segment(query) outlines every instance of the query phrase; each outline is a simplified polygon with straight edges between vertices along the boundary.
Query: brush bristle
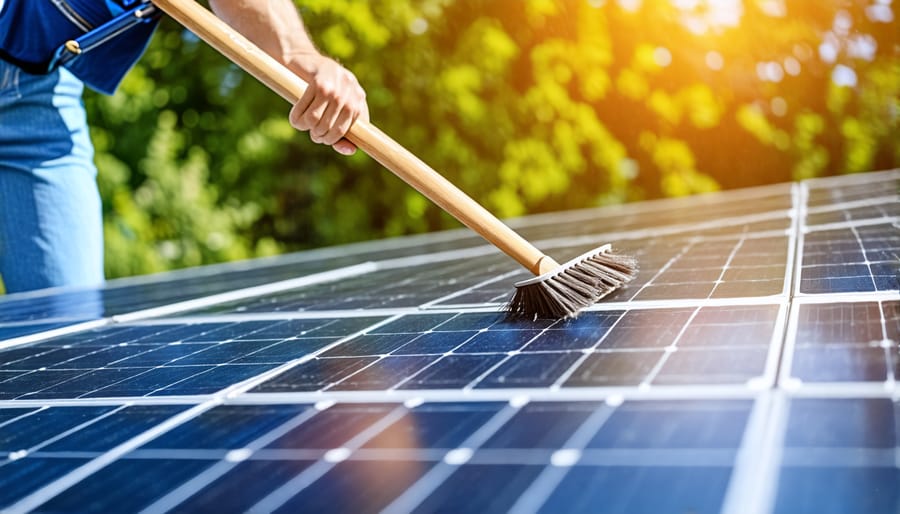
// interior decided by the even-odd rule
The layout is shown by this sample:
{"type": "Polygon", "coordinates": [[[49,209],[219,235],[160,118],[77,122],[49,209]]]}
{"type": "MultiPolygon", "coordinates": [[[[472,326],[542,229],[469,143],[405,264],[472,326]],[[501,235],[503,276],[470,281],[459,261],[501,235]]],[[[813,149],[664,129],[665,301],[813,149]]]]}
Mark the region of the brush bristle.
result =
{"type": "Polygon", "coordinates": [[[636,261],[630,257],[602,251],[577,261],[567,263],[544,279],[521,285],[517,285],[515,293],[506,310],[510,316],[520,318],[525,317],[535,319],[556,319],[574,317],[583,309],[592,305],[635,277],[637,270],[636,261]]]}

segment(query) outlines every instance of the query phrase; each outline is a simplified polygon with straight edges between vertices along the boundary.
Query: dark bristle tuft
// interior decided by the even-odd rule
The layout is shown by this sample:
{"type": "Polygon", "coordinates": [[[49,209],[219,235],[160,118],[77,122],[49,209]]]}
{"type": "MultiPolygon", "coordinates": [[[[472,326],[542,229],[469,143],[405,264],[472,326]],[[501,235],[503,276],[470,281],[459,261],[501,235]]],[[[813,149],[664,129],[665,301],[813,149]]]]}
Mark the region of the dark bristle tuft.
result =
{"type": "Polygon", "coordinates": [[[637,274],[637,263],[632,257],[611,253],[605,247],[600,250],[564,264],[559,269],[540,277],[517,284],[515,294],[508,304],[506,310],[509,316],[514,318],[555,319],[574,317],[583,309],[590,306],[631,280],[637,274]]]}

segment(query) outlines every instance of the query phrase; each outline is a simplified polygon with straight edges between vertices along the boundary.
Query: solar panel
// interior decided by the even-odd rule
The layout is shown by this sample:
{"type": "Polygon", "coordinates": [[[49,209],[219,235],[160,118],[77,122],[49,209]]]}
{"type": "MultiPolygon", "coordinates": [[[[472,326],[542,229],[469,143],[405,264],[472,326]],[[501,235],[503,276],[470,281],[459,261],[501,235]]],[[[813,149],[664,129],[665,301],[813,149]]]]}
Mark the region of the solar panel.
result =
{"type": "Polygon", "coordinates": [[[640,259],[639,277],[574,320],[509,320],[500,311],[515,281],[528,275],[495,250],[462,230],[116,281],[102,290],[67,290],[13,295],[0,302],[0,510],[69,512],[253,511],[430,512],[895,512],[899,501],[897,376],[900,371],[900,201],[900,170],[605,208],[540,215],[510,221],[515,228],[560,260],[609,241],[640,259]]]}

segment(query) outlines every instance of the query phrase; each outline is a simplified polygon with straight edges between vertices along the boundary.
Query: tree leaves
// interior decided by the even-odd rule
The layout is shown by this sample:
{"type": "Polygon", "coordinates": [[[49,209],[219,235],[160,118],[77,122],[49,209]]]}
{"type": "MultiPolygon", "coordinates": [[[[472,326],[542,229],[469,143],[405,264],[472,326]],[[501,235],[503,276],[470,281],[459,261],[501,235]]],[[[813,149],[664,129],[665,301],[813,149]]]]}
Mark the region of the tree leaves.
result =
{"type": "MultiPolygon", "coordinates": [[[[896,166],[900,163],[897,99],[900,95],[900,64],[894,51],[897,28],[867,16],[867,1],[826,0],[812,4],[745,1],[724,3],[647,0],[640,2],[484,0],[352,1],[297,0],[305,20],[318,45],[353,70],[367,90],[373,121],[490,209],[503,216],[582,207],[896,166]],[[851,70],[856,84],[842,84],[849,75],[834,82],[838,65],[851,70]],[[722,11],[737,4],[741,11],[722,11]]],[[[105,208],[108,275],[118,276],[458,226],[456,222],[363,154],[346,159],[294,132],[286,121],[289,106],[171,21],[164,22],[144,58],[113,97],[87,95],[105,208]]]]}

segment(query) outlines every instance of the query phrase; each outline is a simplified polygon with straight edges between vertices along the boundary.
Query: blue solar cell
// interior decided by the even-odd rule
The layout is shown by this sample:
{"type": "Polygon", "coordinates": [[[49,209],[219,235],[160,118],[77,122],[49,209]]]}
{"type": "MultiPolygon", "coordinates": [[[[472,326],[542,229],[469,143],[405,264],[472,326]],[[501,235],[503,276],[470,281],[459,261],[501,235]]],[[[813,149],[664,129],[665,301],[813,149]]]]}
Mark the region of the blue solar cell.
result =
{"type": "Polygon", "coordinates": [[[249,341],[239,341],[225,342],[220,344],[210,345],[200,351],[181,358],[177,361],[177,365],[181,366],[188,365],[215,365],[232,361],[251,354],[277,342],[278,341],[259,341],[251,340],[249,341]]]}
{"type": "Polygon", "coordinates": [[[589,354],[584,361],[571,375],[565,383],[567,387],[625,386],[640,384],[655,367],[665,353],[661,351],[621,351],[617,352],[601,352],[589,354]]]}
{"type": "Polygon", "coordinates": [[[342,447],[351,439],[396,408],[392,405],[372,404],[339,404],[318,414],[312,418],[266,446],[266,448],[289,449],[329,449],[342,447]]]}
{"type": "Polygon", "coordinates": [[[800,307],[798,317],[798,329],[796,337],[796,345],[812,345],[836,343],[852,343],[865,345],[871,342],[880,341],[883,337],[881,321],[881,310],[878,303],[872,302],[855,302],[853,303],[821,304],[807,304],[800,307]]]}
{"type": "Polygon", "coordinates": [[[273,344],[254,350],[250,353],[239,357],[231,362],[235,364],[264,363],[281,364],[308,355],[336,342],[340,338],[332,337],[323,338],[313,337],[305,337],[302,339],[291,339],[277,342],[273,344]]]}
{"type": "Polygon", "coordinates": [[[167,386],[159,390],[150,393],[151,396],[168,395],[196,395],[211,394],[223,389],[228,386],[240,383],[263,373],[276,366],[272,364],[258,364],[254,365],[248,364],[224,364],[215,366],[208,371],[202,372],[167,386]]]}
{"type": "Polygon", "coordinates": [[[314,461],[292,460],[276,461],[252,460],[242,462],[219,479],[195,494],[171,511],[179,513],[214,512],[246,512],[261,499],[283,484],[309,467],[314,461]]]}
{"type": "Polygon", "coordinates": [[[532,387],[547,387],[554,384],[561,376],[567,370],[581,357],[581,353],[525,353],[512,356],[500,365],[476,385],[476,388],[509,388],[532,387]]]}
{"type": "Polygon", "coordinates": [[[750,346],[754,345],[768,347],[772,339],[779,308],[776,304],[740,307],[704,307],[699,310],[678,340],[678,347],[750,346]]]}
{"type": "Polygon", "coordinates": [[[2,366],[0,373],[0,399],[29,398],[123,397],[127,396],[211,394],[280,365],[319,350],[383,318],[366,317],[343,320],[327,319],[281,320],[191,324],[117,325],[56,338],[38,344],[0,351],[2,366]]]}
{"type": "Polygon", "coordinates": [[[53,407],[25,416],[0,427],[0,451],[13,452],[29,449],[112,410],[112,407],[53,407]]]}
{"type": "MultiPolygon", "coordinates": [[[[203,268],[189,271],[196,277],[182,272],[163,277],[159,281],[140,284],[118,285],[111,283],[107,289],[89,289],[63,292],[35,297],[0,299],[0,322],[55,318],[72,318],[83,320],[123,314],[250,287],[335,269],[369,260],[373,256],[356,254],[301,262],[290,262],[290,257],[278,262],[259,261],[250,266],[240,264],[220,266],[213,272],[203,268]]],[[[411,250],[396,249],[386,255],[403,255],[411,250]]]]}
{"type": "Polygon", "coordinates": [[[68,489],[41,506],[41,510],[52,512],[136,512],[147,506],[190,478],[216,462],[211,460],[171,459],[141,459],[125,458],[114,462],[78,483],[76,487],[68,489]]]}
{"type": "Polygon", "coordinates": [[[76,320],[68,322],[34,323],[10,325],[0,325],[0,341],[39,333],[63,327],[73,325],[79,321],[76,320]]]}
{"type": "Polygon", "coordinates": [[[376,361],[377,357],[355,357],[353,358],[338,358],[316,359],[300,364],[253,388],[249,392],[272,393],[270,392],[315,391],[320,390],[345,378],[376,361]]]}
{"type": "Polygon", "coordinates": [[[439,358],[436,354],[428,356],[417,356],[387,357],[375,361],[367,367],[332,386],[329,390],[340,390],[344,391],[361,390],[381,390],[388,389],[397,385],[404,379],[416,373],[439,358]]]}
{"type": "Polygon", "coordinates": [[[213,366],[172,366],[148,369],[142,368],[136,368],[133,376],[108,385],[104,384],[89,393],[82,395],[82,397],[91,398],[142,396],[150,395],[175,385],[179,382],[194,376],[212,370],[213,366]]]}
{"type": "Polygon", "coordinates": [[[501,313],[462,313],[434,328],[437,330],[478,330],[490,328],[501,330],[538,329],[549,327],[557,322],[554,320],[522,320],[508,319],[501,313]]]}
{"type": "Polygon", "coordinates": [[[627,402],[615,411],[591,441],[588,447],[595,448],[719,448],[735,449],[739,448],[752,405],[750,401],[680,401],[671,402],[649,401],[627,402]]]}
{"type": "Polygon", "coordinates": [[[62,369],[80,369],[91,370],[112,365],[121,361],[135,357],[157,348],[154,346],[142,345],[119,346],[96,348],[80,348],[76,351],[75,356],[64,361],[60,361],[60,357],[64,356],[64,350],[60,350],[47,355],[47,362],[43,363],[39,357],[27,363],[31,366],[39,366],[49,364],[51,368],[62,369]],[[90,350],[89,353],[81,354],[84,350],[90,350]]]}
{"type": "MultiPolygon", "coordinates": [[[[526,352],[545,351],[576,350],[591,348],[597,345],[606,333],[607,327],[600,326],[593,328],[583,328],[571,330],[565,330],[549,329],[542,332],[521,350],[526,352]]],[[[590,317],[589,314],[584,317],[590,317]]]]}
{"type": "Polygon", "coordinates": [[[195,353],[204,351],[210,347],[213,343],[183,343],[177,342],[171,344],[151,346],[149,350],[134,357],[117,362],[116,365],[123,367],[155,367],[177,362],[181,359],[195,353]]]}
{"type": "Polygon", "coordinates": [[[539,465],[491,465],[469,464],[460,467],[414,510],[417,512],[443,512],[466,513],[505,512],[511,507],[543,469],[539,465]]]}
{"type": "Polygon", "coordinates": [[[721,349],[680,349],[670,355],[656,377],[651,381],[656,384],[741,384],[752,378],[763,375],[768,354],[768,348],[748,348],[741,347],[721,349]]]}
{"type": "Polygon", "coordinates": [[[895,257],[900,253],[900,236],[894,224],[878,224],[810,232],[805,234],[804,241],[800,288],[800,292],[812,294],[838,292],[886,291],[900,289],[900,265],[895,257]]]}
{"type": "Polygon", "coordinates": [[[94,290],[87,290],[83,291],[74,291],[44,296],[7,297],[0,299],[0,322],[13,322],[36,321],[50,319],[87,320],[96,319],[103,316],[105,310],[103,304],[102,294],[94,290]]]}
{"type": "Polygon", "coordinates": [[[449,352],[466,342],[474,336],[477,332],[433,332],[422,334],[408,343],[400,347],[392,352],[396,355],[441,354],[449,352]]]}
{"type": "Polygon", "coordinates": [[[880,448],[893,449],[900,444],[898,437],[900,429],[895,418],[895,403],[889,399],[792,399],[784,443],[787,448],[880,448]]]}
{"type": "Polygon", "coordinates": [[[875,287],[872,280],[868,274],[864,272],[858,275],[847,277],[834,277],[833,274],[840,272],[846,271],[846,269],[841,270],[835,269],[832,272],[832,276],[821,278],[805,278],[801,279],[801,291],[808,294],[827,293],[849,293],[873,290],[875,287]]]}
{"type": "Polygon", "coordinates": [[[47,370],[39,370],[32,372],[11,373],[0,385],[0,400],[4,400],[18,398],[24,395],[36,396],[36,394],[30,394],[41,390],[49,388],[85,373],[83,370],[69,370],[65,371],[47,370]]]}
{"type": "Polygon", "coordinates": [[[453,449],[459,446],[503,407],[503,403],[439,403],[425,404],[410,411],[366,443],[362,448],[373,449],[453,449]]]}
{"type": "Polygon", "coordinates": [[[897,512],[897,507],[900,503],[900,470],[894,467],[826,467],[787,467],[780,470],[778,491],[774,510],[774,514],[838,514],[856,512],[893,514],[897,512]]]}
{"type": "Polygon", "coordinates": [[[353,317],[325,319],[325,323],[318,328],[309,331],[307,334],[313,337],[342,337],[350,335],[365,329],[385,319],[381,317],[368,316],[370,317],[353,317]]]}
{"type": "Polygon", "coordinates": [[[627,466],[602,467],[574,466],[538,512],[555,513],[561,512],[607,514],[643,513],[668,514],[695,513],[699,514],[720,512],[732,470],[727,467],[649,467],[627,466]]]}
{"type": "Polygon", "coordinates": [[[327,357],[380,355],[390,353],[419,336],[417,333],[399,333],[397,334],[378,334],[362,335],[355,338],[325,352],[321,355],[327,357]]]}
{"type": "Polygon", "coordinates": [[[292,498],[275,512],[279,513],[316,512],[350,513],[369,512],[377,512],[385,507],[397,496],[423,475],[432,467],[433,462],[407,461],[345,461],[338,464],[321,478],[292,498]]]}
{"type": "MultiPolygon", "coordinates": [[[[434,329],[455,316],[454,314],[431,314],[427,315],[404,316],[396,320],[386,324],[372,331],[373,334],[418,334],[428,330],[434,329]]],[[[472,329],[474,325],[466,323],[467,325],[457,330],[468,330],[472,329]]],[[[494,319],[497,315],[491,315],[494,319]]],[[[475,320],[468,318],[470,322],[475,320]]]]}
{"type": "Polygon", "coordinates": [[[458,389],[468,385],[501,361],[504,357],[500,355],[447,355],[426,368],[401,385],[398,389],[458,389]]]}
{"type": "Polygon", "coordinates": [[[169,418],[187,409],[187,406],[177,405],[133,405],[104,417],[89,425],[41,449],[44,452],[62,452],[69,451],[92,452],[104,452],[150,429],[169,418]]]}
{"type": "Polygon", "coordinates": [[[794,352],[791,375],[807,382],[886,381],[888,368],[887,356],[882,348],[874,347],[839,345],[829,345],[820,347],[797,347],[794,352]]]}
{"type": "Polygon", "coordinates": [[[541,333],[539,330],[488,330],[483,332],[478,333],[468,341],[454,351],[458,353],[503,353],[520,349],[541,333]]]}
{"type": "Polygon", "coordinates": [[[380,308],[399,308],[419,306],[473,286],[509,271],[513,265],[507,258],[495,254],[486,256],[469,258],[463,261],[426,263],[400,268],[386,268],[345,280],[309,286],[265,297],[237,301],[210,308],[206,312],[286,312],[295,311],[356,310],[380,308]]]}
{"type": "Polygon", "coordinates": [[[120,369],[107,369],[81,370],[79,375],[67,380],[31,393],[26,393],[17,398],[22,399],[30,399],[34,398],[47,399],[54,399],[77,398],[91,393],[110,384],[114,384],[131,378],[138,374],[149,370],[151,368],[122,368],[120,369]]]}
{"type": "Polygon", "coordinates": [[[37,409],[33,408],[2,408],[0,411],[0,426],[7,423],[11,420],[37,409]]]}
{"type": "Polygon", "coordinates": [[[143,448],[154,449],[234,449],[243,447],[252,441],[308,409],[302,405],[271,405],[231,406],[225,405],[209,410],[147,443],[143,448]]]}
{"type": "Polygon", "coordinates": [[[22,347],[14,347],[0,352],[0,370],[19,369],[34,369],[27,364],[27,360],[48,352],[52,352],[58,350],[56,348],[34,345],[22,347]]]}
{"type": "Polygon", "coordinates": [[[0,489],[0,508],[5,508],[25,496],[32,493],[52,481],[66,474],[76,468],[88,462],[88,459],[62,458],[45,458],[29,457],[20,460],[5,462],[0,468],[0,481],[3,485],[0,489]]]}
{"type": "MultiPolygon", "coordinates": [[[[554,384],[583,353],[562,351],[598,348],[600,352],[589,356],[568,386],[628,385],[641,382],[660,360],[660,355],[632,351],[648,347],[661,349],[675,344],[698,347],[720,347],[704,354],[687,351],[672,358],[658,378],[660,383],[741,383],[763,373],[778,311],[776,304],[744,307],[708,307],[700,309],[658,309],[643,311],[588,312],[576,319],[551,322],[546,329],[521,329],[522,322],[497,321],[496,316],[472,318],[488,326],[476,332],[441,330],[458,318],[442,322],[427,314],[428,322],[415,323],[413,314],[397,320],[408,326],[429,327],[426,332],[393,334],[384,327],[377,329],[379,333],[362,335],[329,349],[322,357],[330,359],[342,356],[388,357],[335,386],[339,390],[387,389],[399,385],[403,388],[461,387],[495,364],[501,365],[477,387],[506,387],[514,383],[519,387],[542,387],[554,384]],[[401,359],[405,355],[447,355],[448,361],[401,359]],[[450,357],[449,352],[461,354],[483,354],[481,359],[450,357]],[[462,366],[454,366],[453,362],[466,362],[478,367],[479,374],[462,366]],[[737,333],[723,333],[729,322],[735,322],[740,329],[737,333]],[[526,357],[512,353],[518,351],[536,356],[526,357]],[[458,377],[449,377],[453,368],[458,377]]],[[[290,379],[283,376],[272,380],[283,385],[265,390],[318,390],[349,375],[344,373],[332,380],[315,379],[311,384],[295,383],[304,379],[301,372],[290,379]]],[[[341,368],[340,362],[319,364],[305,363],[302,369],[341,368]]]]}
{"type": "MultiPolygon", "coordinates": [[[[149,345],[160,344],[169,344],[175,342],[181,342],[187,339],[223,327],[226,323],[186,323],[188,324],[168,325],[130,326],[124,327],[106,327],[86,333],[93,334],[92,341],[111,340],[115,339],[149,345]]],[[[76,334],[68,337],[77,338],[83,334],[76,334]]]]}
{"type": "Polygon", "coordinates": [[[874,279],[876,289],[880,291],[900,290],[900,266],[894,261],[887,261],[883,262],[878,262],[870,264],[870,269],[874,279]]]}
{"type": "Polygon", "coordinates": [[[382,318],[365,317],[338,321],[325,319],[295,319],[261,323],[259,327],[249,333],[236,334],[235,339],[274,339],[278,340],[301,336],[324,337],[335,337],[349,334],[378,321],[382,318]]]}
{"type": "Polygon", "coordinates": [[[628,348],[662,348],[673,343],[692,313],[694,309],[667,309],[663,310],[631,311],[627,312],[602,342],[601,348],[615,349],[628,348]]]}
{"type": "Polygon", "coordinates": [[[589,402],[567,403],[547,403],[542,402],[528,404],[522,409],[484,444],[483,448],[518,448],[522,449],[539,448],[552,449],[561,448],[588,417],[603,404],[589,402]]]}
{"type": "Polygon", "coordinates": [[[102,353],[110,347],[96,346],[76,346],[71,348],[59,348],[52,351],[36,355],[26,360],[15,363],[8,367],[12,369],[20,369],[32,371],[42,368],[71,369],[90,369],[90,366],[82,368],[77,365],[77,361],[83,358],[93,357],[98,353],[102,353]]]}
{"type": "MultiPolygon", "coordinates": [[[[844,279],[845,283],[856,288],[843,290],[847,292],[871,290],[872,283],[870,277],[868,266],[864,263],[857,264],[849,263],[847,264],[841,263],[835,264],[827,264],[815,266],[811,266],[804,268],[804,281],[809,284],[814,284],[822,279],[837,278],[844,279]]],[[[827,292],[811,290],[805,292],[827,292]]],[[[864,259],[863,255],[859,255],[859,259],[864,259]]]]}
{"type": "MultiPolygon", "coordinates": [[[[8,381],[12,379],[20,376],[28,372],[20,371],[0,371],[0,384],[4,384],[8,381]]],[[[0,399],[6,399],[2,393],[0,390],[0,399]]]]}

